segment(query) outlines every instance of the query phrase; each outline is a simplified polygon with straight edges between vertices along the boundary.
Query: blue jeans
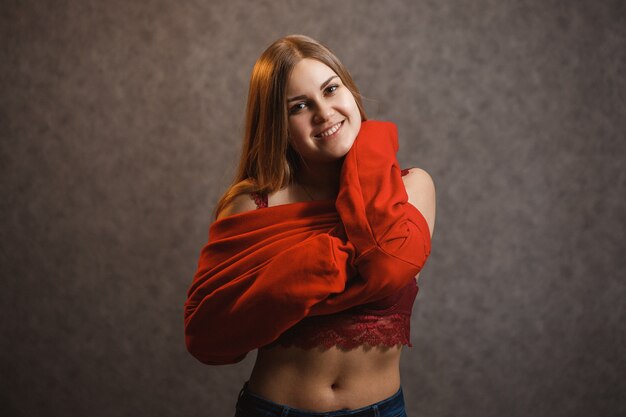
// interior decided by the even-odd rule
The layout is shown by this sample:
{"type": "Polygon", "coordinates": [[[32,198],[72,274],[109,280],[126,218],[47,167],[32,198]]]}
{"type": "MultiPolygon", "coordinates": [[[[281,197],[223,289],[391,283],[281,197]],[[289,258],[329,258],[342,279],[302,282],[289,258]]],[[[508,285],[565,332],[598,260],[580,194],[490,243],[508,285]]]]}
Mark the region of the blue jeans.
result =
{"type": "Polygon", "coordinates": [[[247,386],[247,380],[240,392],[236,406],[236,412],[235,417],[337,417],[341,416],[358,417],[407,417],[402,389],[402,387],[392,396],[374,404],[354,410],[341,410],[325,412],[310,412],[305,410],[293,408],[285,405],[278,404],[258,396],[250,392],[247,386]]]}

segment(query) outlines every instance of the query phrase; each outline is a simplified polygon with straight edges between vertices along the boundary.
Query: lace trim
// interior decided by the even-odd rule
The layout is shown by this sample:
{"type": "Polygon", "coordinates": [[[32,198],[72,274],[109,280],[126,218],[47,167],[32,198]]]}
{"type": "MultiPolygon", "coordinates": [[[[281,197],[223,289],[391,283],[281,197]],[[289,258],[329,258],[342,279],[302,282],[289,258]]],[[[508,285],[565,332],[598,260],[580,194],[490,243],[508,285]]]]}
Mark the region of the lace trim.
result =
{"type": "Polygon", "coordinates": [[[251,198],[253,198],[256,204],[258,210],[260,208],[264,208],[268,207],[268,202],[267,195],[262,195],[256,192],[251,192],[253,193],[250,193],[251,198]]]}
{"type": "Polygon", "coordinates": [[[346,350],[350,350],[362,345],[377,346],[382,345],[390,347],[400,344],[412,347],[410,340],[410,315],[394,313],[385,316],[371,315],[345,315],[317,316],[306,318],[285,332],[276,340],[264,348],[270,348],[279,345],[285,347],[293,346],[305,349],[321,346],[326,349],[336,346],[346,350]]]}

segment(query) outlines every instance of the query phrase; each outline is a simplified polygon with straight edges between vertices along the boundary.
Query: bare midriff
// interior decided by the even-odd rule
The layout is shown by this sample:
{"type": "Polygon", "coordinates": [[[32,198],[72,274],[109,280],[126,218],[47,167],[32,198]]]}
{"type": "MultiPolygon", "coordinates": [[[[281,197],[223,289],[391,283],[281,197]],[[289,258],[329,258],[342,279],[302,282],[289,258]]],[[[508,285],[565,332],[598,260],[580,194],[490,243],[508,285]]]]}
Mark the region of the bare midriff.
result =
{"type": "Polygon", "coordinates": [[[402,345],[397,345],[392,347],[363,345],[348,351],[335,347],[329,349],[319,348],[305,350],[300,348],[279,346],[259,349],[256,361],[248,383],[249,390],[256,395],[276,403],[313,412],[326,412],[345,409],[351,410],[367,406],[385,399],[396,393],[400,387],[400,372],[399,368],[402,345]]]}

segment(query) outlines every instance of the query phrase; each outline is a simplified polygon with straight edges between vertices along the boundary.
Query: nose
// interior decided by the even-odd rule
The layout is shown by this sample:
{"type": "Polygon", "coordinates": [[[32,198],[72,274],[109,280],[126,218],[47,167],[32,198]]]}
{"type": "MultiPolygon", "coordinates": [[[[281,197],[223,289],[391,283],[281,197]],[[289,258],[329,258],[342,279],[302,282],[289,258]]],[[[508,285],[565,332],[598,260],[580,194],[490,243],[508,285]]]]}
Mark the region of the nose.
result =
{"type": "Polygon", "coordinates": [[[328,121],[333,116],[334,112],[333,107],[324,101],[322,101],[317,104],[316,109],[314,116],[316,123],[322,123],[328,121]]]}

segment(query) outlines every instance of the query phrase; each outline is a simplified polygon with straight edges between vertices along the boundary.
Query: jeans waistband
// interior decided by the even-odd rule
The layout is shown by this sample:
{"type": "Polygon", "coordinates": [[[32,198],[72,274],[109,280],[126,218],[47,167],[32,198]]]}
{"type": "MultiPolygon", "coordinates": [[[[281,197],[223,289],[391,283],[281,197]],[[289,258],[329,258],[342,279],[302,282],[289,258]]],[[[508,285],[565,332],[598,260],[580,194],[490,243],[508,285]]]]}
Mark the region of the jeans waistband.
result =
{"type": "Polygon", "coordinates": [[[337,417],[341,416],[358,417],[375,417],[394,416],[404,410],[404,400],[402,387],[393,395],[390,397],[368,406],[352,410],[341,410],[325,412],[311,412],[276,403],[252,393],[248,388],[248,380],[240,391],[237,403],[237,407],[250,412],[259,411],[280,417],[337,417]]]}

